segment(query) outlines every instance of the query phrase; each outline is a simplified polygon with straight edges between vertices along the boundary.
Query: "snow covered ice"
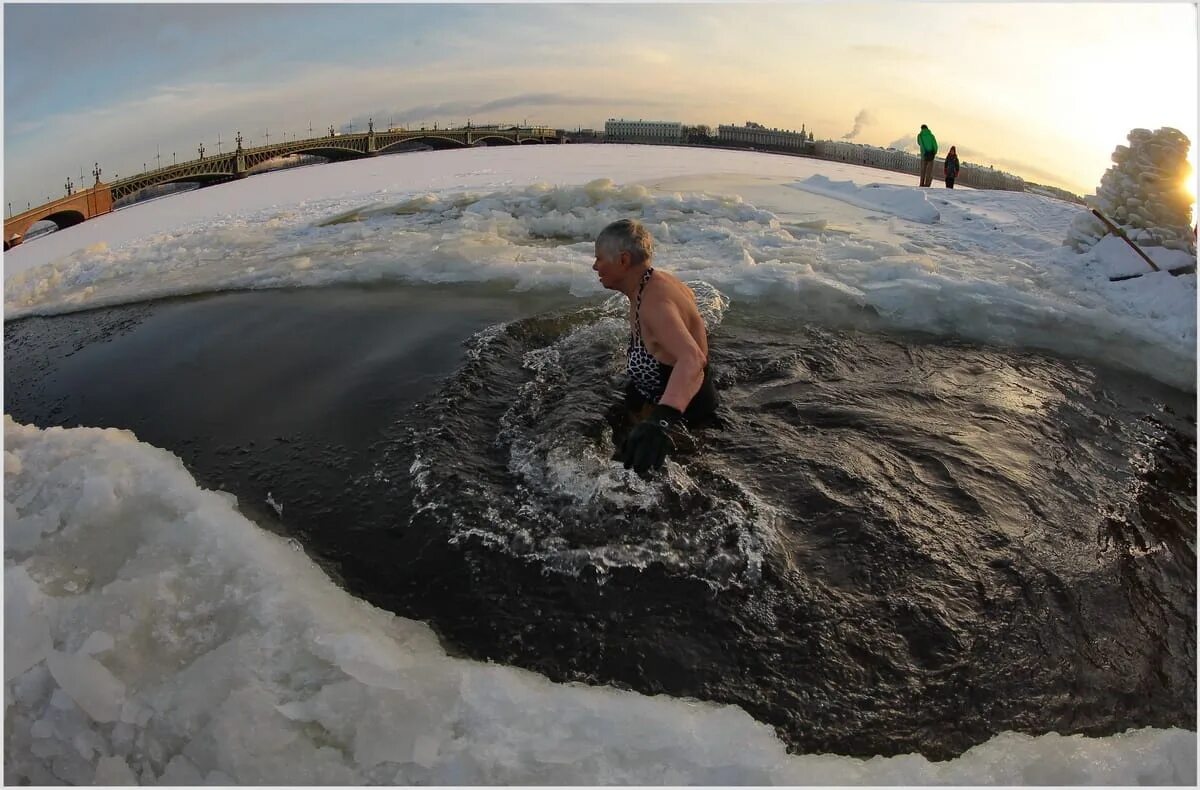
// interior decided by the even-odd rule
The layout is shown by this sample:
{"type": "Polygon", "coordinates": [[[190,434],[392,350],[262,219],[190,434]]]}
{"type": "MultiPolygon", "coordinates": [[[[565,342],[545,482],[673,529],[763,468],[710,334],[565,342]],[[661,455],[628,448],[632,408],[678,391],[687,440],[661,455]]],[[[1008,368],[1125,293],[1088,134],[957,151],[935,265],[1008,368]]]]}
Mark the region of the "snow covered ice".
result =
{"type": "MultiPolygon", "coordinates": [[[[535,151],[490,149],[420,153],[268,174],[119,211],[6,253],[5,307],[8,318],[220,290],[403,281],[426,282],[504,281],[519,289],[564,288],[581,297],[601,292],[591,271],[593,235],[613,218],[638,215],[658,237],[661,264],[687,279],[707,281],[733,298],[792,302],[799,318],[812,310],[874,311],[893,327],[1004,345],[1027,345],[1134,370],[1188,390],[1195,388],[1195,278],[1186,276],[1160,286],[1165,273],[1112,284],[1112,274],[1146,272],[1145,263],[1123,251],[1090,250],[1079,254],[1061,244],[1082,207],[1037,195],[1000,191],[916,189],[907,175],[801,158],[739,152],[621,146],[550,146],[535,151]]],[[[1195,259],[1189,252],[1159,248],[1150,252],[1170,268],[1195,259]]]]}
{"type": "MultiPolygon", "coordinates": [[[[24,427],[5,417],[5,778],[7,782],[132,784],[473,784],[931,784],[1194,784],[1197,736],[1190,731],[1145,729],[1102,738],[1002,734],[952,760],[935,764],[918,755],[863,760],[832,755],[789,755],[772,730],[735,707],[549,681],[526,671],[448,657],[428,627],[372,607],[340,590],[300,551],[245,519],[227,495],[200,489],[176,457],[123,431],[24,427]]],[[[591,238],[612,218],[637,215],[656,233],[663,267],[714,286],[731,299],[794,304],[798,320],[848,322],[867,309],[893,327],[1004,345],[1033,346],[1139,372],[1195,391],[1196,277],[1153,274],[1114,284],[1109,275],[1146,269],[1119,240],[1107,239],[1080,253],[1061,244],[1081,207],[1035,195],[967,190],[918,190],[909,176],[812,160],[738,152],[616,146],[560,146],[419,153],[275,173],[136,206],[6,252],[5,307],[8,318],[215,290],[397,281],[501,281],[519,289],[554,288],[587,298],[601,293],[591,272],[591,238]]],[[[1188,252],[1158,247],[1150,253],[1164,266],[1188,252]]]]}

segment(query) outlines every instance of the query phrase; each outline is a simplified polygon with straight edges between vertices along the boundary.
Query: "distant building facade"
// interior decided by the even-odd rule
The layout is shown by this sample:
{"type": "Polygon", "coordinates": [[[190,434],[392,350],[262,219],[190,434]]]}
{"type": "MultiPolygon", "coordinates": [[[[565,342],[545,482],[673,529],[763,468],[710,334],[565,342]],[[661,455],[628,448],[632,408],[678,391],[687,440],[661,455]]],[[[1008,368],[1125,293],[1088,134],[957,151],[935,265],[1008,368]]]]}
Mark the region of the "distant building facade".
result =
{"type": "Polygon", "coordinates": [[[682,122],[664,121],[629,121],[622,119],[608,119],[604,130],[606,141],[611,142],[677,143],[684,141],[682,122]]]}
{"type": "Polygon", "coordinates": [[[777,150],[788,150],[801,152],[809,150],[808,134],[804,127],[799,131],[768,128],[751,120],[743,126],[719,124],[717,137],[720,144],[727,145],[740,145],[777,150]]]}
{"type": "Polygon", "coordinates": [[[580,128],[576,130],[560,130],[560,135],[566,142],[573,143],[598,143],[606,141],[604,132],[597,130],[580,128]]]}

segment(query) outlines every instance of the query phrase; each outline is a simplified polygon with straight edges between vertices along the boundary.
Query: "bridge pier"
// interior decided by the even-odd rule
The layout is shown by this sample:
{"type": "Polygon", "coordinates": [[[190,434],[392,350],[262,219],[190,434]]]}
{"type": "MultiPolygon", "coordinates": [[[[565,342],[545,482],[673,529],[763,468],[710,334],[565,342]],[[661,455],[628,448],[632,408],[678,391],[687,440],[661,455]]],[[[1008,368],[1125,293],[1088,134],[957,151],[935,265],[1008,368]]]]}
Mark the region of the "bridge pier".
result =
{"type": "Polygon", "coordinates": [[[239,129],[236,137],[237,149],[236,147],[234,166],[234,175],[237,179],[246,177],[248,169],[246,165],[244,153],[242,145],[243,139],[239,129]]]}

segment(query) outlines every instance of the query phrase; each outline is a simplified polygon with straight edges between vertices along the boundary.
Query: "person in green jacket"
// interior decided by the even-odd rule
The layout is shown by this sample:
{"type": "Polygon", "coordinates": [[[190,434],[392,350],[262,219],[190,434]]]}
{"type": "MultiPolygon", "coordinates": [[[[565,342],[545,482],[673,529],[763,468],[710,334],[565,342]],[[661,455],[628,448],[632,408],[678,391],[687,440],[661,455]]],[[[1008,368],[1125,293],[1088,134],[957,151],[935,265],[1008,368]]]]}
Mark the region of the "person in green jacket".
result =
{"type": "Polygon", "coordinates": [[[920,187],[932,187],[933,167],[938,147],[936,139],[926,124],[922,124],[917,139],[921,154],[920,187]]]}

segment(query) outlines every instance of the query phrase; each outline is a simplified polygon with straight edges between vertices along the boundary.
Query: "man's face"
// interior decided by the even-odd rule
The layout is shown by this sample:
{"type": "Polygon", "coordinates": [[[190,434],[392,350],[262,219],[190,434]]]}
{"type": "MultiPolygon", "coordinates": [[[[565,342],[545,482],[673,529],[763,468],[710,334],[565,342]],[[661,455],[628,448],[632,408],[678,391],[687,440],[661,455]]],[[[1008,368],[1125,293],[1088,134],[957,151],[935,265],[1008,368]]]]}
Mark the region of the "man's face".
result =
{"type": "Polygon", "coordinates": [[[597,244],[595,248],[595,262],[592,268],[597,272],[601,285],[608,289],[618,289],[622,278],[628,267],[627,260],[630,254],[626,252],[609,254],[604,248],[597,244]]]}

